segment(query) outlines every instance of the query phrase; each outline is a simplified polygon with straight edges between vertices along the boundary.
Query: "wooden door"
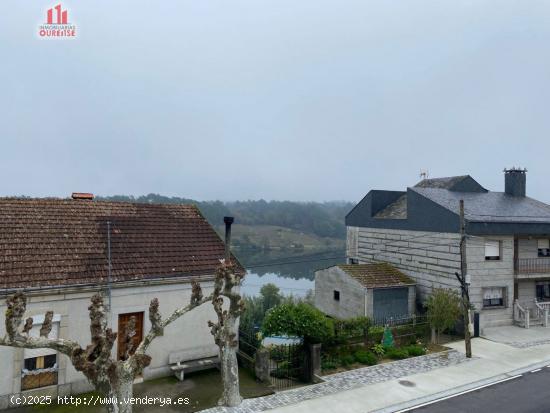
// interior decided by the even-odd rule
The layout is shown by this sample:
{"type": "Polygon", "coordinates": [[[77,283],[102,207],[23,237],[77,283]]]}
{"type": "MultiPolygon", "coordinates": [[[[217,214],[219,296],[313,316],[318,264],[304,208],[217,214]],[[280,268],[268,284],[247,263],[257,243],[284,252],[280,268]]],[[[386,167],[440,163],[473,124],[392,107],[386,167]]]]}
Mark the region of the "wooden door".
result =
{"type": "Polygon", "coordinates": [[[131,340],[133,350],[131,351],[132,355],[133,353],[143,338],[143,312],[133,313],[119,314],[118,323],[118,360],[124,360],[125,358],[126,349],[127,345],[125,341],[125,333],[127,325],[133,317],[135,321],[136,325],[135,329],[136,333],[131,340]]]}

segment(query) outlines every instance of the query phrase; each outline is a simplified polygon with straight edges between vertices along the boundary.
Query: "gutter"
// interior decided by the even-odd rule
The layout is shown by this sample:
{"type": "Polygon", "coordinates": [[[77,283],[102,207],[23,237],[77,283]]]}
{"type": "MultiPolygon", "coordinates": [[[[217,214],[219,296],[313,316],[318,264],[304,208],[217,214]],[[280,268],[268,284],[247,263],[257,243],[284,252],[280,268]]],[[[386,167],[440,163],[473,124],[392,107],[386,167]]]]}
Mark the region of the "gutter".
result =
{"type": "MultiPolygon", "coordinates": [[[[81,292],[83,289],[91,291],[99,291],[104,290],[104,285],[97,283],[81,283],[83,284],[60,285],[36,287],[3,289],[0,290],[0,297],[4,297],[20,291],[36,296],[46,291],[59,294],[81,292]]],[[[112,281],[113,288],[125,288],[129,287],[153,285],[190,283],[192,281],[204,281],[202,282],[212,281],[215,279],[214,275],[191,276],[183,277],[180,275],[172,275],[134,280],[112,281]]]]}

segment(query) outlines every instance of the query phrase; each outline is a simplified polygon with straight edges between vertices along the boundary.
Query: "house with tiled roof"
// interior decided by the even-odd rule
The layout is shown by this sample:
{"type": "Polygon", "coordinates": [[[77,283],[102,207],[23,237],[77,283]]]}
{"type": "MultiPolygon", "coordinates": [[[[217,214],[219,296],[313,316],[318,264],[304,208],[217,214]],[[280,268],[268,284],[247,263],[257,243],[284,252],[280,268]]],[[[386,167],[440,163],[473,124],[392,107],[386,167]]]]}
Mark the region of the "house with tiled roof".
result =
{"type": "Polygon", "coordinates": [[[329,316],[336,318],[343,319],[366,316],[378,322],[384,322],[391,318],[409,317],[415,313],[416,282],[398,269],[390,264],[382,262],[371,262],[373,263],[338,265],[316,271],[315,276],[315,306],[329,316]]]}
{"type": "Polygon", "coordinates": [[[347,235],[347,258],[350,263],[388,262],[417,282],[417,296],[421,304],[434,288],[451,288],[459,291],[459,284],[455,275],[460,269],[460,227],[459,204],[464,201],[466,233],[466,261],[470,281],[470,300],[479,316],[479,325],[481,329],[516,323],[526,327],[535,324],[547,324],[547,315],[550,308],[550,206],[526,195],[526,170],[514,168],[504,171],[504,191],[488,191],[469,175],[444,178],[425,179],[404,191],[371,190],[346,217],[347,235]]]}
{"type": "MultiPolygon", "coordinates": [[[[132,315],[137,321],[136,343],[141,341],[143,334],[151,328],[147,315],[150,299],[159,298],[161,314],[168,314],[190,301],[192,280],[200,281],[205,295],[212,292],[214,273],[225,253],[225,245],[197,208],[193,205],[149,204],[95,201],[87,194],[75,194],[74,199],[26,199],[6,198],[0,199],[0,311],[4,317],[6,296],[22,289],[29,298],[26,315],[34,318],[34,329],[38,329],[46,311],[54,311],[52,334],[60,338],[71,338],[86,346],[90,339],[88,308],[90,297],[97,292],[104,293],[110,327],[115,331],[122,331],[132,315]]],[[[5,407],[9,395],[20,393],[27,394],[38,391],[56,395],[65,395],[88,391],[91,387],[82,374],[74,369],[67,358],[49,349],[17,349],[2,346],[0,350],[0,407],[5,407]]],[[[219,354],[206,323],[216,317],[210,305],[203,305],[175,322],[150,348],[152,362],[142,373],[145,380],[170,374],[170,360],[176,358],[180,360],[211,357],[219,354]]],[[[124,342],[118,342],[114,350],[121,358],[124,354],[124,342]]]]}

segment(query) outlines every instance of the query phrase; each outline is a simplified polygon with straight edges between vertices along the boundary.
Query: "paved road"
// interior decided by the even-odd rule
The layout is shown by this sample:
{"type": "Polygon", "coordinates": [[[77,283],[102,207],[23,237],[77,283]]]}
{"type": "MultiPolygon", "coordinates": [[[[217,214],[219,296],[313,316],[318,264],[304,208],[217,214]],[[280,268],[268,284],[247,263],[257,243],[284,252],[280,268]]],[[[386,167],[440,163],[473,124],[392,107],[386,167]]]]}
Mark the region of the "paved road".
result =
{"type": "Polygon", "coordinates": [[[486,413],[490,412],[507,413],[550,413],[550,368],[546,367],[537,372],[525,374],[518,378],[474,391],[422,407],[410,410],[407,412],[422,413],[486,413]]]}

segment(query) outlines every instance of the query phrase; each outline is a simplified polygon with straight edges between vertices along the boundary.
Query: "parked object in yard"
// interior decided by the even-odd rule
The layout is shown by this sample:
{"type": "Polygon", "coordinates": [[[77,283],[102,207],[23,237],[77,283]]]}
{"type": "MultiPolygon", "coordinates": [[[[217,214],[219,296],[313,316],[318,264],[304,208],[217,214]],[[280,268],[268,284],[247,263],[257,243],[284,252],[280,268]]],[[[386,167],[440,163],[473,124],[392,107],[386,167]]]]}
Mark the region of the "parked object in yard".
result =
{"type": "Polygon", "coordinates": [[[214,368],[219,368],[219,355],[213,356],[211,355],[219,349],[214,344],[209,346],[203,346],[186,351],[174,352],[169,354],[169,359],[170,369],[179,380],[183,382],[186,373],[204,370],[214,368]]]}

